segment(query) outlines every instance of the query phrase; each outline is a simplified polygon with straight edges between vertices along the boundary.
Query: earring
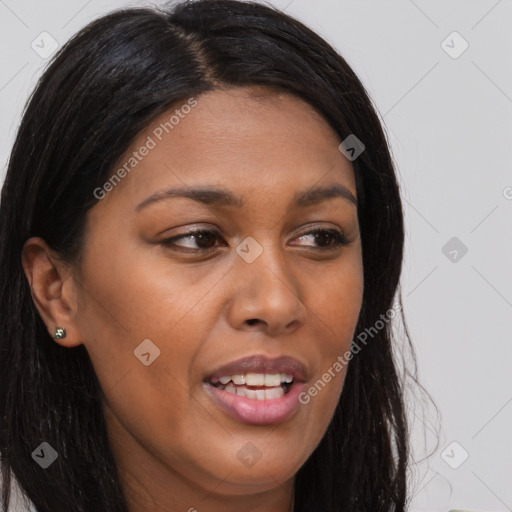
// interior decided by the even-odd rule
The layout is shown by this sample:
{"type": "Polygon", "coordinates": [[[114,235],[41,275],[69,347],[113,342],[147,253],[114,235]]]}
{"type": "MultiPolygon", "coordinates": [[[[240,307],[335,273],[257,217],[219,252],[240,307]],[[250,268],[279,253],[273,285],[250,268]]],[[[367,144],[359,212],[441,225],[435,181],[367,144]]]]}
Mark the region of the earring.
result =
{"type": "Polygon", "coordinates": [[[66,332],[64,328],[60,327],[56,327],[53,334],[53,338],[58,339],[60,339],[65,338],[66,334],[66,332]]]}

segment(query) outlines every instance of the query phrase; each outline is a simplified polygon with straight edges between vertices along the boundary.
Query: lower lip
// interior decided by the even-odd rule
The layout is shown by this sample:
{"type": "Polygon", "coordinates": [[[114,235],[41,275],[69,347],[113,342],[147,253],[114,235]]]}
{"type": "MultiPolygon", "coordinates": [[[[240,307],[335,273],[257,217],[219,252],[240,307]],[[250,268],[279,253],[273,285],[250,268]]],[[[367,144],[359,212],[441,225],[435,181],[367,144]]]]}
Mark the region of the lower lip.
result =
{"type": "Polygon", "coordinates": [[[216,404],[234,419],[247,424],[260,425],[281,423],[288,419],[298,408],[299,404],[298,397],[306,385],[303,383],[294,383],[286,394],[279,398],[264,400],[257,400],[244,397],[217,388],[209,383],[204,383],[205,388],[208,393],[214,400],[216,404]]]}

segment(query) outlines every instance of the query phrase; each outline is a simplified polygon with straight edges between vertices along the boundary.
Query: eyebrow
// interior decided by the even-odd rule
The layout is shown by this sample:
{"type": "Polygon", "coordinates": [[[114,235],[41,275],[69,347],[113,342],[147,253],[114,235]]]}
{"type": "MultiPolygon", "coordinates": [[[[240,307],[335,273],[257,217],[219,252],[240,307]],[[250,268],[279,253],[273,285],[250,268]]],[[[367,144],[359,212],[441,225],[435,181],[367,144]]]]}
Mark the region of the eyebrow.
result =
{"type": "MultiPolygon", "coordinates": [[[[200,186],[194,188],[188,187],[174,188],[157,192],[153,194],[141,202],[134,210],[139,211],[144,208],[159,201],[170,198],[175,197],[187,198],[204,204],[219,207],[233,207],[239,209],[243,207],[246,202],[240,197],[235,195],[230,191],[221,187],[200,186]]],[[[325,186],[318,186],[297,192],[292,201],[292,206],[298,208],[303,208],[316,205],[326,200],[339,197],[347,200],[357,207],[357,200],[350,190],[344,186],[338,183],[325,186]]]]}

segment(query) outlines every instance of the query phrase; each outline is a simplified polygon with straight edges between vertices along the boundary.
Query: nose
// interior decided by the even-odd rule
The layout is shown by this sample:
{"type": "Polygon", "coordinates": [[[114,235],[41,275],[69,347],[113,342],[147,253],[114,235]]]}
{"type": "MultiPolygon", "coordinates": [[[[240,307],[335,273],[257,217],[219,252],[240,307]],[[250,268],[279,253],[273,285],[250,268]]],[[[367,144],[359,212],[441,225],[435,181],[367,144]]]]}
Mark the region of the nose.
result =
{"type": "Polygon", "coordinates": [[[237,257],[232,270],[232,275],[234,280],[233,293],[228,312],[229,322],[232,327],[239,330],[261,330],[271,337],[289,333],[297,329],[307,321],[307,310],[303,296],[305,291],[300,284],[300,275],[291,271],[289,262],[279,249],[271,248],[267,246],[255,260],[249,263],[241,257],[237,257]]]}

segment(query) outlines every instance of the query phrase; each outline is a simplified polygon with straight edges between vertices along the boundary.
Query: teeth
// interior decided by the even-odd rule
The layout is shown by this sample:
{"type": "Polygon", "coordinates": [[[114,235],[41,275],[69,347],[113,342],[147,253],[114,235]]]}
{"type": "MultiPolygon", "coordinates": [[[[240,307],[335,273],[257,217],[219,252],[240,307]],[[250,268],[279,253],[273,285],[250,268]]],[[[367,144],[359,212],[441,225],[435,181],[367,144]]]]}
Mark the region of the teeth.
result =
{"type": "Polygon", "coordinates": [[[285,390],[282,385],[285,383],[290,384],[293,380],[293,376],[285,373],[265,374],[250,373],[246,374],[238,374],[212,379],[214,383],[220,382],[224,391],[255,400],[265,400],[281,398],[285,394],[285,390]],[[259,388],[266,387],[266,389],[250,389],[258,386],[259,388]]]}
{"type": "Polygon", "coordinates": [[[264,378],[264,382],[265,386],[269,387],[273,387],[280,386],[281,384],[281,375],[279,374],[265,374],[264,378]]]}
{"type": "Polygon", "coordinates": [[[238,385],[242,385],[246,384],[245,377],[245,375],[233,375],[231,378],[231,379],[233,383],[238,385]]]}
{"type": "Polygon", "coordinates": [[[282,387],[279,387],[281,386],[273,388],[264,390],[266,399],[271,399],[280,398],[284,395],[284,391],[282,387]]]}
{"type": "Polygon", "coordinates": [[[237,388],[231,383],[230,383],[225,387],[225,391],[227,391],[231,393],[237,394],[237,388]]]}
{"type": "MultiPolygon", "coordinates": [[[[246,388],[239,388],[239,390],[238,392],[240,396],[243,396],[252,399],[259,399],[258,396],[257,391],[248,389],[246,388]]],[[[261,395],[262,394],[258,395],[261,396],[261,395]]]]}
{"type": "Polygon", "coordinates": [[[284,389],[280,386],[267,389],[253,390],[243,387],[237,387],[231,383],[226,386],[225,391],[244,397],[256,400],[266,400],[280,398],[284,395],[284,389]]]}
{"type": "Polygon", "coordinates": [[[247,385],[252,386],[261,386],[265,385],[265,375],[263,374],[249,373],[246,376],[246,381],[247,385]]]}
{"type": "Polygon", "coordinates": [[[283,383],[291,383],[293,380],[293,376],[285,373],[265,374],[249,373],[247,374],[237,374],[230,376],[223,376],[217,379],[212,379],[212,382],[219,382],[223,385],[227,385],[230,381],[237,385],[259,386],[274,387],[280,386],[283,383]]]}
{"type": "Polygon", "coordinates": [[[265,390],[256,390],[256,399],[259,400],[265,400],[265,390]]]}

